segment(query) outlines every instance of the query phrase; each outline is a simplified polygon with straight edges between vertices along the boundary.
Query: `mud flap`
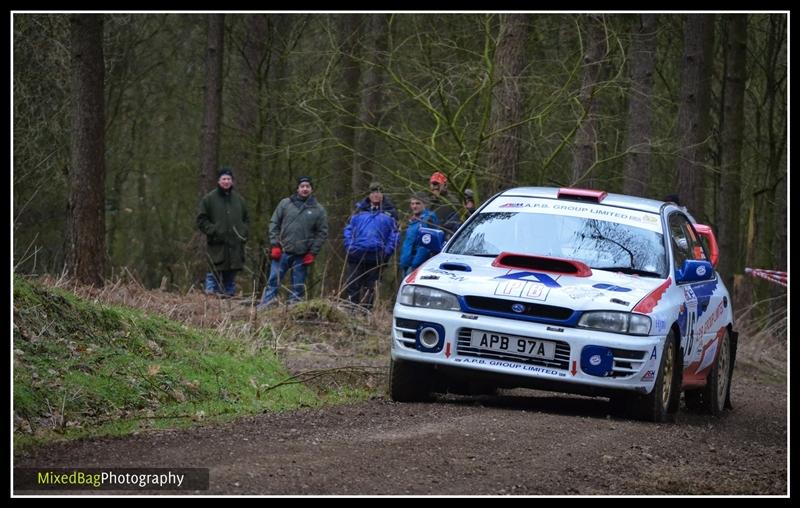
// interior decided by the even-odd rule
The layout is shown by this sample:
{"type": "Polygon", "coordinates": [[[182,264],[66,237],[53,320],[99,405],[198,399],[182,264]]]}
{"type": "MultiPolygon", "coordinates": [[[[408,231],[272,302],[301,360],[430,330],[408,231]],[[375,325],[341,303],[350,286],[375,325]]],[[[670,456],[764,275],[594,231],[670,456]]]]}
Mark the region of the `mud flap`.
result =
{"type": "Polygon", "coordinates": [[[732,383],[732,376],[734,368],[735,361],[738,342],[738,332],[730,331],[730,337],[731,357],[727,391],[724,406],[727,409],[733,409],[730,396],[730,392],[732,383]]]}

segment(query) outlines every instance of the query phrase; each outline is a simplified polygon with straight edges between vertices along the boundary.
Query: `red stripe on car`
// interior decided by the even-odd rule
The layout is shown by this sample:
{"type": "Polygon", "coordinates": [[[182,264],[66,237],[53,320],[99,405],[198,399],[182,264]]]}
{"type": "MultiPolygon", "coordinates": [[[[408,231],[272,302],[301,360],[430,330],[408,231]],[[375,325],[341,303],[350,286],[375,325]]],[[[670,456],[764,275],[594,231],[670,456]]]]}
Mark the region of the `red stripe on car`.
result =
{"type": "Polygon", "coordinates": [[[667,288],[671,285],[672,281],[670,276],[666,281],[645,297],[634,307],[633,312],[637,312],[645,314],[650,314],[660,300],[667,288]]]}

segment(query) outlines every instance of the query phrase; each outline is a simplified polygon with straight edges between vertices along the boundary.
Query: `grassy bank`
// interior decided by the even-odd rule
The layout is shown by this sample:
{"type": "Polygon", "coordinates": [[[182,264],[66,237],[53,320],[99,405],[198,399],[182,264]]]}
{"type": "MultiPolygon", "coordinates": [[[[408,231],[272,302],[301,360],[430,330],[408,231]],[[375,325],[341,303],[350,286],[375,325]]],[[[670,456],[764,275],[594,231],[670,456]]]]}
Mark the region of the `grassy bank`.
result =
{"type": "Polygon", "coordinates": [[[128,307],[103,305],[79,298],[71,293],[17,277],[14,281],[13,373],[15,448],[57,439],[102,435],[121,435],[143,429],[187,426],[202,421],[227,419],[239,415],[317,405],[325,402],[318,393],[299,383],[279,384],[291,377],[269,349],[257,348],[243,338],[221,335],[211,330],[200,330],[128,307]]]}

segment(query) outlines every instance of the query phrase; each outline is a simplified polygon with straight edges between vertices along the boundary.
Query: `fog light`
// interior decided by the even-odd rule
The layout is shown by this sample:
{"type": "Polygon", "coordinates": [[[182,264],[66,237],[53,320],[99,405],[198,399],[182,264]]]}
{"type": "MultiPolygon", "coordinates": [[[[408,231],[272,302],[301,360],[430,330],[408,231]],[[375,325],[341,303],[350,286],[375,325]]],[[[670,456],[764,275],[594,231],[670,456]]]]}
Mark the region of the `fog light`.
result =
{"type": "Polygon", "coordinates": [[[422,322],[417,325],[416,332],[416,346],[419,351],[427,353],[439,353],[443,348],[445,337],[444,327],[440,324],[427,322],[422,322]]]}
{"type": "Polygon", "coordinates": [[[435,348],[439,341],[439,336],[437,332],[432,328],[426,328],[420,331],[420,343],[425,347],[431,349],[435,348]]]}

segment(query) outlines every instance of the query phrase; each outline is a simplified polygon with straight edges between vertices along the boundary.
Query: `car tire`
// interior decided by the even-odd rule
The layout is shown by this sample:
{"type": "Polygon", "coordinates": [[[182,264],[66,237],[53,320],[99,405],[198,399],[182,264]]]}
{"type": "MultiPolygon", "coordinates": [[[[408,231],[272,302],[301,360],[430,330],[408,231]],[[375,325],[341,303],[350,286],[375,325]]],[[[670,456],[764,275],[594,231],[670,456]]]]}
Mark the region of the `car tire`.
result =
{"type": "Polygon", "coordinates": [[[660,423],[673,422],[679,406],[681,372],[678,352],[677,342],[673,331],[669,331],[662,352],[656,383],[649,394],[636,396],[632,405],[634,415],[640,419],[660,423]]]}
{"type": "Polygon", "coordinates": [[[631,407],[635,398],[635,394],[625,393],[610,395],[609,406],[609,414],[616,417],[625,418],[632,416],[636,416],[631,414],[631,407]]]}
{"type": "Polygon", "coordinates": [[[389,395],[392,400],[398,402],[426,402],[432,400],[431,389],[431,377],[430,370],[426,365],[398,360],[390,359],[389,376],[389,395]]]}
{"type": "Polygon", "coordinates": [[[684,393],[684,398],[687,409],[720,417],[726,407],[730,407],[729,396],[730,392],[732,352],[730,334],[726,331],[718,348],[717,356],[708,375],[705,387],[700,389],[688,390],[684,393]]]}

